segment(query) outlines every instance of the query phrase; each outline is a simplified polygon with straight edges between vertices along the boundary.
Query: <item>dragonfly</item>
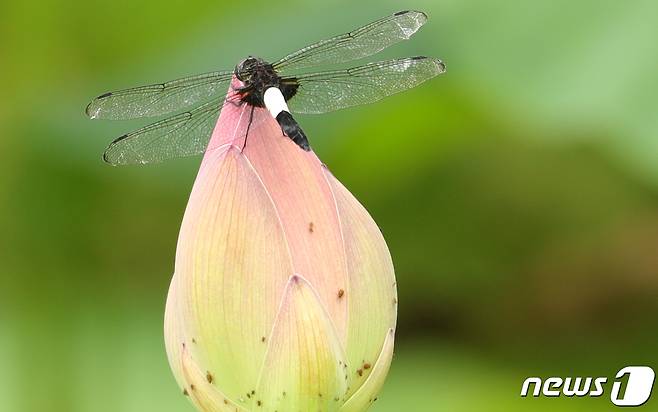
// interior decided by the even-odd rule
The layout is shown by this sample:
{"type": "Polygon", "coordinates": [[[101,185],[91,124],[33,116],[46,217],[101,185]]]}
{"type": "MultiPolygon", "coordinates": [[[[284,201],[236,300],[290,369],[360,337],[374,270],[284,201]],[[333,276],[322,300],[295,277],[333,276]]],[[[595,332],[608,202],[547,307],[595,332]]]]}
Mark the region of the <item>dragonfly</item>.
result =
{"type": "Polygon", "coordinates": [[[281,127],[282,134],[292,140],[301,150],[310,151],[310,145],[307,136],[292,114],[319,114],[373,102],[414,87],[446,71],[446,66],[440,59],[423,56],[410,57],[376,62],[346,69],[310,72],[305,72],[319,65],[344,63],[371,56],[400,41],[409,39],[427,20],[427,15],[421,11],[405,10],[379,19],[349,32],[314,43],[285,56],[274,63],[250,56],[243,60],[232,70],[211,72],[161,83],[104,93],[92,100],[86,108],[86,115],[92,119],[106,119],[119,120],[170,116],[121,136],[112,141],[103,154],[103,160],[112,165],[157,163],[170,159],[204,153],[221,110],[226,101],[225,92],[235,76],[243,85],[235,89],[233,104],[250,105],[252,119],[254,108],[266,108],[281,127]]]}

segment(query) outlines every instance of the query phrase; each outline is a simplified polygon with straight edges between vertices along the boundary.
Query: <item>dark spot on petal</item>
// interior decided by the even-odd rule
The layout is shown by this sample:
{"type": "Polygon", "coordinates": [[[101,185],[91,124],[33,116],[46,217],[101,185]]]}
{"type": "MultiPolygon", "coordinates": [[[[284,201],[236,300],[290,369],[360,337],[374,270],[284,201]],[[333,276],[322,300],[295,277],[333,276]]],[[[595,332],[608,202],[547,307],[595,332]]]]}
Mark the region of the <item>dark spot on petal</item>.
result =
{"type": "Polygon", "coordinates": [[[206,378],[208,382],[212,384],[214,379],[213,375],[208,371],[206,375],[206,378]]]}
{"type": "Polygon", "coordinates": [[[357,373],[359,376],[363,376],[363,369],[359,369],[358,368],[357,373]]]}
{"type": "Polygon", "coordinates": [[[191,384],[190,386],[190,390],[194,391],[196,389],[194,384],[191,384]]]}
{"type": "Polygon", "coordinates": [[[365,370],[370,369],[371,365],[372,364],[366,363],[364,363],[363,367],[365,370]]]}
{"type": "Polygon", "coordinates": [[[264,336],[262,337],[261,338],[261,342],[265,342],[266,341],[266,337],[264,336]]]}
{"type": "Polygon", "coordinates": [[[314,231],[314,223],[312,222],[310,222],[308,227],[308,231],[311,233],[315,232],[314,231]]]}
{"type": "Polygon", "coordinates": [[[257,403],[258,406],[261,406],[262,404],[261,400],[258,400],[257,403]]]}
{"type": "Polygon", "coordinates": [[[189,396],[189,391],[188,393],[187,389],[183,389],[183,392],[184,396],[189,396]]]}
{"type": "Polygon", "coordinates": [[[345,293],[345,292],[343,289],[339,289],[338,293],[338,297],[339,299],[343,297],[345,293]]]}

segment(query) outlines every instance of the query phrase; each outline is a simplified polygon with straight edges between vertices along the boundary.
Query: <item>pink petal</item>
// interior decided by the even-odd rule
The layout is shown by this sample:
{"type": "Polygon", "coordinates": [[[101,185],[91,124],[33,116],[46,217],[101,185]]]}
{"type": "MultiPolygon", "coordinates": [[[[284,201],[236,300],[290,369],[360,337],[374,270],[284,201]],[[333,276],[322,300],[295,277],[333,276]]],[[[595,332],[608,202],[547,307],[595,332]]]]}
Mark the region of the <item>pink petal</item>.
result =
{"type": "Polygon", "coordinates": [[[323,170],[329,182],[336,201],[340,227],[343,237],[345,258],[348,265],[349,281],[343,295],[349,306],[348,336],[346,350],[350,367],[351,393],[363,383],[370,373],[382,349],[382,345],[391,328],[395,328],[397,309],[396,285],[392,261],[383,237],[377,226],[366,210],[352,195],[327,169],[323,170]]]}
{"type": "Polygon", "coordinates": [[[255,388],[268,337],[271,331],[285,284],[293,271],[290,256],[278,216],[271,200],[246,159],[233,146],[225,150],[208,153],[193,189],[180,233],[172,290],[180,296],[170,304],[178,303],[178,308],[169,309],[176,314],[175,322],[184,324],[185,333],[175,351],[185,342],[192,357],[215,377],[215,381],[231,399],[236,400],[255,388]]]}
{"type": "Polygon", "coordinates": [[[380,354],[375,362],[371,372],[363,384],[353,394],[340,409],[340,412],[359,412],[364,411],[375,401],[376,397],[384,383],[387,374],[389,370],[393,354],[394,330],[390,328],[380,354]]]}
{"type": "Polygon", "coordinates": [[[345,373],[345,358],[339,341],[326,311],[320,304],[318,296],[310,284],[300,276],[292,276],[284,295],[282,305],[273,330],[273,334],[263,366],[259,385],[256,395],[257,402],[268,411],[336,411],[340,406],[347,389],[347,377],[345,373]]]}

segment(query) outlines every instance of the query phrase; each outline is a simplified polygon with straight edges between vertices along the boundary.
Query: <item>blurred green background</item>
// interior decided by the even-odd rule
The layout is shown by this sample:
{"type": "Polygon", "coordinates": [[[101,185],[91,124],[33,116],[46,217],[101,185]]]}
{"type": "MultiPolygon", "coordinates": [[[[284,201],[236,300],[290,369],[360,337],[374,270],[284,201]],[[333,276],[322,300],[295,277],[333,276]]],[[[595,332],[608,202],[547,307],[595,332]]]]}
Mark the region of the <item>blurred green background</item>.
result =
{"type": "MultiPolygon", "coordinates": [[[[89,0],[1,1],[0,8],[0,411],[97,412],[192,412],[169,372],[162,336],[164,302],[172,270],[178,229],[200,158],[186,159],[148,167],[111,168],[100,161],[107,142],[142,122],[91,122],[82,112],[89,99],[108,90],[167,80],[195,73],[232,67],[248,53],[271,59],[328,36],[338,34],[400,9],[426,10],[431,20],[414,38],[383,53],[384,57],[426,54],[444,59],[448,74],[406,93],[372,105],[320,116],[299,118],[321,159],[367,207],[385,234],[396,266],[400,299],[396,357],[375,411],[613,411],[608,395],[598,399],[519,398],[521,384],[527,376],[611,376],[624,365],[658,365],[658,159],[657,2],[651,0],[507,2],[439,0],[407,1],[250,2],[89,0]]],[[[652,398],[643,410],[658,410],[658,400],[652,398]]]]}

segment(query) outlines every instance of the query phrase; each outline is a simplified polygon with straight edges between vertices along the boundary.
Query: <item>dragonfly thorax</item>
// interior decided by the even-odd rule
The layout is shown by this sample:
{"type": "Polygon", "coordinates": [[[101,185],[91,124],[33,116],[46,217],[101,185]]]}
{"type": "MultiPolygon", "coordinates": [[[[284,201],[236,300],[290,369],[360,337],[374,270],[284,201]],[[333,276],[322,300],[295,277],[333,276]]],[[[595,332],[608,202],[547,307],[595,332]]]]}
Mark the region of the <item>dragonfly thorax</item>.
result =
{"type": "Polygon", "coordinates": [[[271,87],[280,87],[281,79],[271,64],[259,58],[250,56],[239,63],[234,70],[235,76],[244,83],[244,86],[238,89],[243,101],[258,107],[263,107],[264,104],[263,97],[266,90],[271,87]]]}

